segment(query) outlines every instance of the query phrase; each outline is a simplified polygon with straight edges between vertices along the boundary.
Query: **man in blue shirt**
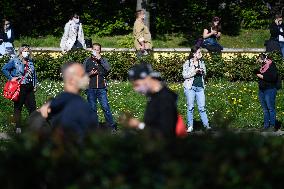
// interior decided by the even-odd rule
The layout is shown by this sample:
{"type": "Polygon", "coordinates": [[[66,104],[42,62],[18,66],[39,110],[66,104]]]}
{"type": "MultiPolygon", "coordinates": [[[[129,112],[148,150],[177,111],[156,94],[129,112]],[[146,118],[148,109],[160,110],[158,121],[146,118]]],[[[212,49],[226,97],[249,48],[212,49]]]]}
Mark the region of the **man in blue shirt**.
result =
{"type": "Polygon", "coordinates": [[[62,69],[64,84],[64,91],[55,98],[48,103],[44,105],[38,110],[44,118],[49,119],[53,128],[58,128],[62,129],[66,133],[71,133],[76,135],[81,138],[85,136],[89,130],[95,129],[97,126],[95,113],[92,110],[89,105],[79,94],[80,90],[85,90],[89,84],[89,78],[85,71],[83,67],[80,63],[72,62],[65,64],[62,69]]]}

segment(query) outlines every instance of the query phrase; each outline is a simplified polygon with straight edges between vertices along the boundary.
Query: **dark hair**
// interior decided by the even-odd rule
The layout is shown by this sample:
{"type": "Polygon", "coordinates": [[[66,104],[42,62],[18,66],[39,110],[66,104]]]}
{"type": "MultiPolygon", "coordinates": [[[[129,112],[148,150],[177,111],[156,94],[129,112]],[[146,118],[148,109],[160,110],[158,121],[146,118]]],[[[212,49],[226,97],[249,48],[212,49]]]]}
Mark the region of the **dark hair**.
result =
{"type": "Polygon", "coordinates": [[[189,60],[193,58],[195,53],[201,48],[197,46],[193,46],[191,49],[191,50],[189,54],[188,60],[189,58],[189,60]]]}
{"type": "Polygon", "coordinates": [[[78,17],[80,16],[76,13],[72,13],[74,14],[70,15],[70,19],[71,21],[74,17],[78,17]]]}
{"type": "Polygon", "coordinates": [[[210,27],[214,30],[215,30],[219,32],[221,31],[221,25],[220,20],[222,20],[218,17],[216,16],[212,18],[212,22],[209,24],[209,28],[210,27]],[[219,21],[218,25],[216,27],[214,24],[215,21],[219,21]]]}
{"type": "Polygon", "coordinates": [[[95,46],[99,46],[99,47],[101,51],[101,44],[99,43],[93,43],[93,48],[95,46]]]}
{"type": "Polygon", "coordinates": [[[258,58],[261,58],[264,62],[265,59],[269,59],[268,55],[264,53],[260,53],[262,54],[259,54],[258,58]]]}
{"type": "Polygon", "coordinates": [[[277,19],[282,18],[282,14],[281,13],[277,13],[276,15],[275,13],[275,19],[277,19]]]}
{"type": "Polygon", "coordinates": [[[136,18],[137,18],[141,15],[142,11],[143,13],[144,11],[140,9],[141,10],[137,10],[135,14],[136,18]]]}

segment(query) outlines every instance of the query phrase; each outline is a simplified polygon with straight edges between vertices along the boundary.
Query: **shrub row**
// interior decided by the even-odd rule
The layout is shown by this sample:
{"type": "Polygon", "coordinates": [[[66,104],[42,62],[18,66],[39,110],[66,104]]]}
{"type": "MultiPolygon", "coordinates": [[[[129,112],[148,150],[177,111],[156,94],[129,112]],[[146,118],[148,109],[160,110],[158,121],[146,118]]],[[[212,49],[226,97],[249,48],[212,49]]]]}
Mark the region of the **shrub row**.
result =
{"type": "Polygon", "coordinates": [[[278,184],[284,173],[284,142],[282,138],[274,137],[264,137],[254,134],[243,134],[221,133],[217,137],[207,136],[191,136],[185,139],[167,140],[159,139],[155,140],[147,135],[125,132],[124,134],[118,135],[95,134],[89,137],[82,145],[78,146],[71,142],[65,141],[56,133],[45,138],[41,135],[27,134],[11,141],[1,143],[0,154],[0,172],[1,188],[57,188],[68,189],[91,188],[105,188],[128,189],[132,188],[143,189],[147,188],[158,189],[189,188],[262,188],[266,189],[282,187],[278,184]]]}
{"type": "MultiPolygon", "coordinates": [[[[203,58],[206,63],[207,69],[207,79],[225,79],[231,81],[254,81],[256,78],[252,71],[260,66],[256,62],[256,57],[249,58],[248,56],[238,55],[230,59],[223,59],[220,55],[208,55],[203,58]]],[[[39,80],[42,81],[47,79],[54,80],[60,80],[60,69],[63,63],[69,61],[74,61],[83,62],[91,54],[87,51],[81,50],[71,51],[57,58],[53,58],[49,53],[43,52],[34,56],[34,61],[39,80]]],[[[187,58],[183,55],[179,54],[175,54],[169,57],[160,55],[156,60],[151,56],[144,58],[145,61],[149,62],[153,65],[154,69],[162,73],[163,78],[167,81],[172,82],[178,82],[182,81],[182,66],[187,58]]],[[[104,56],[108,59],[112,67],[112,70],[109,76],[110,79],[124,81],[122,80],[127,80],[127,74],[130,67],[134,64],[142,60],[138,60],[133,53],[125,52],[107,52],[104,56]]],[[[278,54],[270,54],[276,64],[282,75],[284,75],[284,59],[278,54]]],[[[0,66],[7,62],[8,58],[2,58],[0,61],[0,66]]]]}

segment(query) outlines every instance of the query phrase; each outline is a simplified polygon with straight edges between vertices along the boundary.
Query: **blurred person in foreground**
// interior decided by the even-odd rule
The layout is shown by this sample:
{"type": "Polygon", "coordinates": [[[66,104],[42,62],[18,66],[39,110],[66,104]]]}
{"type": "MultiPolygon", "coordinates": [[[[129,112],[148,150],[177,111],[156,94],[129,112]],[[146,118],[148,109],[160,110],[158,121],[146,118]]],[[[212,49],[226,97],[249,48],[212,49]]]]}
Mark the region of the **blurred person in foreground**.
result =
{"type": "Polygon", "coordinates": [[[133,128],[137,128],[143,130],[144,128],[148,130],[155,136],[174,137],[178,114],[177,107],[177,100],[178,98],[176,94],[165,86],[161,80],[160,73],[153,71],[152,67],[148,64],[142,63],[131,68],[128,73],[129,79],[135,91],[147,97],[147,103],[145,112],[144,117],[144,122],[140,122],[139,120],[134,118],[129,118],[128,125],[133,128]]]}
{"type": "Polygon", "coordinates": [[[260,54],[257,60],[257,62],[261,64],[261,68],[258,70],[254,71],[258,79],[259,92],[258,96],[259,96],[260,103],[262,107],[264,115],[264,123],[263,130],[266,131],[275,131],[277,130],[276,123],[276,111],[275,106],[277,91],[277,89],[280,89],[279,82],[281,82],[281,79],[279,78],[278,71],[276,66],[270,58],[265,54],[260,54]]]}
{"type": "Polygon", "coordinates": [[[107,92],[108,92],[107,86],[107,82],[106,78],[108,75],[110,71],[110,66],[108,62],[101,54],[101,45],[98,43],[94,43],[92,46],[92,53],[91,57],[87,58],[83,63],[85,70],[88,75],[90,79],[89,85],[87,91],[86,89],[88,104],[89,102],[91,109],[95,112],[97,125],[99,125],[99,119],[97,111],[97,102],[98,100],[100,104],[104,114],[105,119],[107,123],[112,129],[113,131],[117,131],[117,127],[113,117],[109,103],[108,98],[107,92]]]}
{"type": "Polygon", "coordinates": [[[56,129],[58,128],[63,130],[65,134],[66,133],[78,136],[82,138],[91,130],[96,128],[97,126],[96,116],[88,104],[80,95],[80,91],[84,90],[88,87],[89,83],[89,77],[85,72],[84,68],[81,63],[73,62],[69,62],[64,65],[62,69],[63,78],[64,84],[64,91],[52,100],[41,107],[38,111],[42,117],[48,120],[53,128],[56,129]]]}
{"type": "Polygon", "coordinates": [[[18,81],[20,84],[20,93],[18,101],[14,101],[14,118],[16,125],[16,133],[21,133],[22,129],[21,116],[22,109],[24,104],[30,114],[36,110],[36,104],[35,95],[37,80],[36,73],[34,65],[31,54],[32,52],[29,46],[24,43],[19,49],[18,56],[12,59],[7,63],[3,66],[2,71],[5,76],[9,80],[14,81],[18,81]]]}

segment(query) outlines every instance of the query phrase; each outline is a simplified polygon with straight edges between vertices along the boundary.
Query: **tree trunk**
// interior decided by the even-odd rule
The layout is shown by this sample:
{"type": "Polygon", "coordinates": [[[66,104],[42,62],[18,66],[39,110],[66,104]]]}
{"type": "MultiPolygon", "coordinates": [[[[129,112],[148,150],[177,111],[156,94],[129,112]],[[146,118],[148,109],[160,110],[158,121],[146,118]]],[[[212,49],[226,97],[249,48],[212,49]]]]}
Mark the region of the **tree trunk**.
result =
{"type": "Polygon", "coordinates": [[[144,10],[146,18],[145,19],[145,24],[150,30],[150,17],[149,6],[148,2],[149,4],[149,0],[137,0],[137,3],[136,10],[144,10]]]}

